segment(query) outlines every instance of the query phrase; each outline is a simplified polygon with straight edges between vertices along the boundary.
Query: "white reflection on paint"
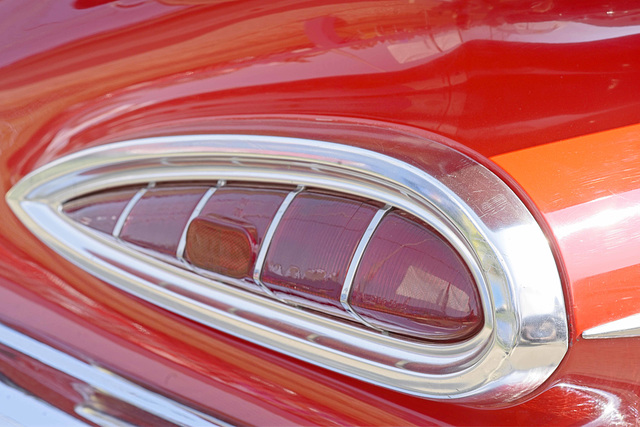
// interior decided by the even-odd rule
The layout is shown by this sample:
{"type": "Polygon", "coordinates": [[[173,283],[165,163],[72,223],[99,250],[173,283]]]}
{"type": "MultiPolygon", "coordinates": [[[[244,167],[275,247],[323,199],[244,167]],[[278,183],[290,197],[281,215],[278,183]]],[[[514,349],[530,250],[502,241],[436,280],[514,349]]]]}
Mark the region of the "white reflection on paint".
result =
{"type": "Polygon", "coordinates": [[[606,426],[628,425],[632,424],[631,420],[624,416],[621,410],[621,401],[619,397],[612,393],[589,387],[570,384],[560,384],[559,387],[572,390],[588,398],[593,405],[595,412],[599,414],[597,418],[590,421],[586,426],[599,426],[608,425],[606,426]]]}
{"type": "Polygon", "coordinates": [[[640,205],[621,207],[614,207],[606,209],[569,224],[563,226],[557,229],[556,234],[557,238],[561,239],[576,233],[597,228],[609,228],[625,222],[634,218],[640,217],[640,205]]]}

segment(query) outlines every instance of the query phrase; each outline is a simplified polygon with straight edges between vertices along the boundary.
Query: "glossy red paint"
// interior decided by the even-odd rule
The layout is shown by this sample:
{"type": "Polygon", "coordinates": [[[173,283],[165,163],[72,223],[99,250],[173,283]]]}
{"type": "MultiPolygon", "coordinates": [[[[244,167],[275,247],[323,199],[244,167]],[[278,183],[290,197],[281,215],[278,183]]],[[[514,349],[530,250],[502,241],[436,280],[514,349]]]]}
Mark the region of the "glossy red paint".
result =
{"type": "Polygon", "coordinates": [[[556,142],[492,158],[525,188],[547,220],[558,243],[570,282],[576,332],[581,333],[587,329],[640,312],[640,266],[637,261],[640,250],[640,160],[640,125],[622,128],[556,142]]]}
{"type": "MultiPolygon", "coordinates": [[[[128,138],[167,134],[229,131],[307,137],[350,143],[396,156],[416,165],[433,160],[419,156],[424,136],[460,148],[505,177],[532,208],[548,233],[564,275],[572,335],[571,347],[561,367],[534,398],[510,408],[481,410],[410,397],[338,375],[189,322],[120,292],[76,268],[45,247],[18,222],[3,201],[0,206],[0,321],[69,353],[102,366],[161,393],[235,423],[276,425],[305,424],[552,424],[636,422],[640,385],[638,339],[584,341],[579,334],[593,326],[640,311],[638,227],[640,48],[640,12],[634,2],[623,1],[612,5],[556,5],[550,2],[517,2],[504,4],[419,2],[216,2],[198,1],[26,2],[0,1],[0,163],[0,184],[4,192],[35,167],[85,147],[128,138]],[[380,147],[367,134],[389,136],[389,145],[380,147]]],[[[47,393],[51,377],[33,376],[30,364],[8,363],[3,357],[0,370],[69,410],[76,396],[47,393]]]]}
{"type": "MultiPolygon", "coordinates": [[[[108,29],[114,16],[130,19],[138,7],[126,8],[117,2],[88,9],[58,8],[56,21],[72,25],[90,18],[99,23],[68,42],[69,34],[49,25],[50,34],[39,28],[38,39],[58,40],[58,47],[48,49],[37,41],[21,43],[21,50],[7,58],[0,72],[0,86],[8,103],[0,111],[9,112],[19,140],[31,139],[30,149],[37,149],[33,141],[58,135],[54,148],[62,143],[58,130],[64,130],[64,139],[99,122],[110,122],[110,131],[137,123],[156,123],[192,118],[197,108],[199,118],[233,114],[314,114],[377,119],[429,129],[466,144],[486,156],[638,122],[635,100],[639,80],[635,23],[638,11],[624,3],[605,12],[597,7],[581,9],[550,5],[531,9],[530,4],[496,7],[385,2],[337,3],[235,3],[184,7],[163,3],[142,3],[141,11],[155,16],[141,24],[108,29]],[[338,35],[343,42],[331,44],[316,35],[321,28],[338,35]],[[47,98],[55,108],[44,111],[28,107],[47,98]],[[328,15],[334,17],[334,26],[309,24],[328,15]],[[19,112],[30,111],[28,122],[19,112]]],[[[53,8],[46,1],[38,11],[53,8]]]]}

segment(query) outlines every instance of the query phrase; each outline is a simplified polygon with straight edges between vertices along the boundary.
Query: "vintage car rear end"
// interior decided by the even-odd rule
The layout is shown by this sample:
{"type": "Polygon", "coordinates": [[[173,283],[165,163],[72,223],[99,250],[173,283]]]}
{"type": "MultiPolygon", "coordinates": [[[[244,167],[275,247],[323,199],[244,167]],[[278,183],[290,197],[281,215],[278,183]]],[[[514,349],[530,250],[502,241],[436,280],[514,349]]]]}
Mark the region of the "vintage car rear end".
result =
{"type": "Polygon", "coordinates": [[[560,4],[550,1],[479,2],[383,1],[339,2],[160,0],[84,0],[23,2],[8,0],[0,4],[0,143],[3,201],[0,205],[0,421],[29,424],[238,425],[395,425],[634,424],[639,413],[640,371],[640,10],[633,2],[560,4]]]}

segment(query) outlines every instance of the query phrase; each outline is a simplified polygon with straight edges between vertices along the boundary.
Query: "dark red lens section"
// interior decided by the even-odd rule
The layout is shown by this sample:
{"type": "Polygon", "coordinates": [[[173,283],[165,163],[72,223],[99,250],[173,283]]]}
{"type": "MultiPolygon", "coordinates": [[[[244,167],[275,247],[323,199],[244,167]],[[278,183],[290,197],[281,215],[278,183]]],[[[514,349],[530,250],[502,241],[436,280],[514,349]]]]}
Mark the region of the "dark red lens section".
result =
{"type": "Polygon", "coordinates": [[[112,233],[117,221],[127,204],[138,190],[129,188],[90,195],[69,202],[64,205],[63,212],[73,219],[91,228],[108,234],[112,233]]]}
{"type": "Polygon", "coordinates": [[[174,187],[161,187],[149,189],[135,205],[125,223],[120,236],[125,241],[162,253],[175,256],[181,236],[191,214],[199,201],[209,187],[174,187]]]}
{"type": "Polygon", "coordinates": [[[218,189],[207,203],[198,216],[190,225],[187,236],[185,259],[198,267],[214,272],[236,278],[251,278],[259,247],[274,216],[289,191],[274,189],[257,189],[229,186],[218,189]]]}
{"type": "Polygon", "coordinates": [[[262,275],[262,282],[276,294],[282,298],[326,311],[342,314],[343,309],[339,301],[341,291],[350,262],[356,248],[366,229],[378,208],[365,202],[328,194],[303,192],[294,199],[282,219],[268,251],[262,275]]]}
{"type": "Polygon", "coordinates": [[[483,314],[476,284],[464,262],[452,247],[437,232],[420,220],[405,212],[391,211],[382,221],[375,232],[366,250],[354,280],[350,301],[351,305],[356,312],[371,324],[384,330],[432,340],[459,340],[470,337],[480,329],[483,323],[483,314]]]}
{"type": "MultiPolygon", "coordinates": [[[[353,282],[349,302],[354,311],[373,327],[414,338],[441,341],[458,341],[471,337],[482,328],[484,320],[478,288],[467,266],[455,249],[433,228],[413,215],[394,209],[384,216],[365,249],[353,282]]],[[[355,251],[375,215],[382,208],[379,203],[346,195],[316,190],[305,190],[295,196],[276,228],[262,268],[261,281],[279,298],[329,314],[353,320],[340,303],[340,295],[355,251]]],[[[195,266],[227,277],[252,281],[260,246],[275,215],[292,188],[283,186],[258,187],[251,184],[236,183],[217,188],[188,227],[183,258],[195,266]]],[[[212,186],[183,184],[160,185],[147,190],[135,204],[126,219],[119,237],[133,244],[175,257],[181,237],[195,208],[212,186]]],[[[65,204],[63,210],[69,217],[93,229],[110,234],[127,205],[140,188],[123,188],[82,197],[65,204]]]]}

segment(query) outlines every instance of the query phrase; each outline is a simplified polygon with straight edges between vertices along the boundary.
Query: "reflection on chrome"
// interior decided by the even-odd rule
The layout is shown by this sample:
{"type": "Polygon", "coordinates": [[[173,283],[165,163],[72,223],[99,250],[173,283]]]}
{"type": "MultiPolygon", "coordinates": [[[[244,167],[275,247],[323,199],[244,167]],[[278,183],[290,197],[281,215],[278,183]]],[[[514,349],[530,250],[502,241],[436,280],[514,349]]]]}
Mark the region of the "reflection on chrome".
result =
{"type": "Polygon", "coordinates": [[[71,427],[89,426],[89,425],[35,397],[28,393],[9,381],[3,379],[0,374],[0,425],[8,427],[31,426],[45,426],[54,427],[58,426],[71,427]]]}
{"type": "Polygon", "coordinates": [[[552,342],[556,340],[559,334],[562,334],[563,324],[563,319],[557,317],[547,316],[531,316],[526,318],[523,327],[523,338],[532,344],[550,342],[552,342]]]}

